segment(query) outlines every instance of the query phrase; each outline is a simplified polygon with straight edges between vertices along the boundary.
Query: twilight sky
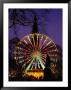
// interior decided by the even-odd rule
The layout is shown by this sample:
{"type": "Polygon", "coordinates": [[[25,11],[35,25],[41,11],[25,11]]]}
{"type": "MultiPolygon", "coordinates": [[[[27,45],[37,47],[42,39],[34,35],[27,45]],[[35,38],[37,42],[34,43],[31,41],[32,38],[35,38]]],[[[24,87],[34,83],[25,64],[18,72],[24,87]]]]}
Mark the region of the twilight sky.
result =
{"type": "MultiPolygon", "coordinates": [[[[19,16],[25,17],[27,21],[28,20],[33,22],[33,17],[35,13],[36,15],[37,17],[38,28],[38,32],[41,33],[48,35],[49,35],[50,38],[57,44],[62,47],[62,9],[30,9],[34,12],[34,14],[32,13],[32,12],[25,9],[25,12],[23,8],[22,13],[18,8],[17,13],[17,14],[16,18],[17,16],[20,21],[23,19],[19,16]]],[[[15,26],[16,35],[15,36],[14,27],[9,28],[9,40],[14,39],[12,38],[18,37],[20,39],[24,37],[26,35],[31,33],[32,31],[32,23],[31,25],[29,24],[26,26],[21,25],[17,24],[15,26]]],[[[13,16],[15,14],[11,13],[13,12],[13,9],[10,9],[9,12],[9,17],[13,16]]],[[[9,20],[9,25],[12,25],[12,20],[9,20]]]]}

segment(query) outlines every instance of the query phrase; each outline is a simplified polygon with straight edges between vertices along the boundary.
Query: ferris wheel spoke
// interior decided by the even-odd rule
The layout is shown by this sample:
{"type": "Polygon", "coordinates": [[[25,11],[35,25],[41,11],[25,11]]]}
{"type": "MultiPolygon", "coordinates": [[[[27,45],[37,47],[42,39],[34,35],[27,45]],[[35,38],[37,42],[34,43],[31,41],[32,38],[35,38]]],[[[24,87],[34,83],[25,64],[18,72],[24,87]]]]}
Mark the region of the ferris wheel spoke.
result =
{"type": "Polygon", "coordinates": [[[42,44],[42,48],[44,48],[48,39],[48,37],[47,35],[42,44]]]}
{"type": "Polygon", "coordinates": [[[40,69],[41,68],[39,62],[38,63],[38,68],[40,69]]]}
{"type": "Polygon", "coordinates": [[[41,65],[43,70],[44,70],[45,67],[44,64],[43,64],[41,59],[38,59],[38,61],[39,61],[41,65]]]}
{"type": "Polygon", "coordinates": [[[46,57],[42,57],[42,60],[46,61],[46,57]]]}
{"type": "Polygon", "coordinates": [[[26,62],[27,61],[31,59],[31,57],[26,57],[24,61],[26,62]]]}
{"type": "Polygon", "coordinates": [[[32,49],[33,45],[31,41],[31,39],[28,35],[27,38],[31,45],[30,45],[32,49]]]}
{"type": "Polygon", "coordinates": [[[22,58],[19,62],[19,63],[23,63],[24,62],[24,58],[22,61],[22,58]]]}
{"type": "Polygon", "coordinates": [[[50,41],[41,49],[50,48],[48,47],[52,46],[52,41],[50,41]]]}
{"type": "Polygon", "coordinates": [[[46,61],[43,57],[42,60],[42,62],[45,66],[46,61]]]}
{"type": "Polygon", "coordinates": [[[23,51],[26,52],[31,52],[31,50],[28,46],[27,48],[23,48],[23,51]]]}
{"type": "Polygon", "coordinates": [[[29,69],[31,66],[34,60],[33,58],[31,62],[26,69],[26,71],[29,70],[29,69]]]}
{"type": "Polygon", "coordinates": [[[42,48],[43,40],[44,36],[42,35],[40,38],[39,45],[40,50],[42,48]]]}
{"type": "Polygon", "coordinates": [[[49,51],[48,52],[48,53],[53,54],[57,54],[59,53],[55,50],[51,50],[49,51]]]}
{"type": "Polygon", "coordinates": [[[51,49],[55,47],[54,43],[53,45],[49,46],[48,49],[51,49]]]}
{"type": "Polygon", "coordinates": [[[26,64],[29,64],[31,60],[32,59],[30,59],[26,61],[26,64]]]}
{"type": "Polygon", "coordinates": [[[36,34],[37,41],[36,46],[39,46],[39,34],[36,34]]]}
{"type": "Polygon", "coordinates": [[[27,64],[31,62],[31,59],[25,61],[24,59],[23,63],[22,67],[23,67],[27,64]]]}
{"type": "Polygon", "coordinates": [[[27,55],[25,54],[30,55],[30,52],[26,51],[22,51],[24,52],[23,55],[27,55]]]}
{"type": "Polygon", "coordinates": [[[34,47],[35,45],[35,43],[34,34],[32,34],[32,40],[34,47]]]}

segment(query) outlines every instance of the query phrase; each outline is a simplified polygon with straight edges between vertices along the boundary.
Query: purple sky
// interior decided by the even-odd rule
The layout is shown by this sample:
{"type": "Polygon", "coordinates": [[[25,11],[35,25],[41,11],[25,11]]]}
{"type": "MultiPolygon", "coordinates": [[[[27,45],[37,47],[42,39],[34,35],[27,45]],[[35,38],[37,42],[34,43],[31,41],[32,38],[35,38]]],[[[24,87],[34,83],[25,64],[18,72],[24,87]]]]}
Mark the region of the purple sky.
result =
{"type": "MultiPolygon", "coordinates": [[[[38,19],[38,23],[40,24],[38,27],[38,32],[49,35],[50,38],[57,44],[62,47],[62,9],[48,9],[48,11],[44,9],[39,9],[41,10],[37,9],[38,10],[34,9],[36,10],[33,9],[33,10],[36,14],[38,19]],[[44,22],[43,20],[44,18],[44,22]]],[[[16,25],[17,36],[19,39],[23,38],[23,36],[24,36],[31,33],[32,31],[32,26],[28,25],[29,26],[16,25]]],[[[16,38],[16,35],[14,33],[14,28],[13,27],[9,29],[9,38],[10,40],[14,38],[15,36],[16,38]]],[[[25,15],[28,19],[33,20],[32,14],[29,12],[25,12],[25,15]]],[[[19,14],[22,14],[19,12],[18,10],[19,14]]]]}

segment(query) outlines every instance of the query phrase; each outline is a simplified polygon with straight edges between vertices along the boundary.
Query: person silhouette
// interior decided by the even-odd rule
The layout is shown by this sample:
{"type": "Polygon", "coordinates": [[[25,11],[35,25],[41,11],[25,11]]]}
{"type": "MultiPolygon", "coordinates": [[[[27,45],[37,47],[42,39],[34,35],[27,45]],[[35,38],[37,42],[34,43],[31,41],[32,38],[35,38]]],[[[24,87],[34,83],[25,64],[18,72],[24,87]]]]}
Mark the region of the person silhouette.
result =
{"type": "Polygon", "coordinates": [[[51,76],[50,63],[50,58],[47,54],[46,61],[44,72],[44,80],[46,81],[50,81],[51,80],[51,76]]]}

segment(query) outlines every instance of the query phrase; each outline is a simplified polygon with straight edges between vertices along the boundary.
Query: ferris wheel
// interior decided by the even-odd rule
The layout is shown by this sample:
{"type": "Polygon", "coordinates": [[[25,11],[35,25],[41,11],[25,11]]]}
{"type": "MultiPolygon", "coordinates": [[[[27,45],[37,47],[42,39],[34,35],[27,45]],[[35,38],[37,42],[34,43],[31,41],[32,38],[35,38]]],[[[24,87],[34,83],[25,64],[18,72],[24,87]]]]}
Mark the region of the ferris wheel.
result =
{"type": "Polygon", "coordinates": [[[46,35],[41,34],[37,33],[32,33],[34,34],[30,34],[23,37],[17,44],[15,48],[14,54],[14,58],[16,61],[16,63],[21,65],[23,70],[26,71],[32,70],[30,71],[35,70],[44,70],[45,69],[46,59],[47,53],[49,55],[51,62],[55,63],[56,62],[57,62],[58,57],[57,53],[58,51],[56,46],[54,42],[46,35]]]}

